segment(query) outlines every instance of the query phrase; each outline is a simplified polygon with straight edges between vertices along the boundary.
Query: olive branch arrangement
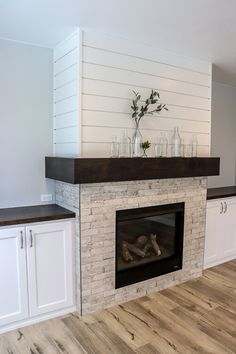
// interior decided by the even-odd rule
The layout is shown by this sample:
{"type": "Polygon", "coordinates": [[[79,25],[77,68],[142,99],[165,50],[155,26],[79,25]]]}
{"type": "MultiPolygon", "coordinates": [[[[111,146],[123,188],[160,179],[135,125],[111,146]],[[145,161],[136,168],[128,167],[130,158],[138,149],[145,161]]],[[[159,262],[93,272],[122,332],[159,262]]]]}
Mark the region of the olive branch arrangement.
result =
{"type": "Polygon", "coordinates": [[[140,121],[144,115],[151,115],[154,113],[161,112],[164,108],[164,110],[168,111],[168,109],[165,104],[158,104],[156,108],[152,110],[149,110],[151,104],[152,105],[156,104],[160,98],[160,96],[158,92],[152,89],[151,92],[150,97],[145,100],[145,104],[140,106],[139,105],[141,99],[141,95],[137,92],[133,91],[134,95],[135,95],[135,99],[132,100],[132,103],[131,108],[133,112],[131,117],[135,119],[136,126],[139,126],[140,121]]]}

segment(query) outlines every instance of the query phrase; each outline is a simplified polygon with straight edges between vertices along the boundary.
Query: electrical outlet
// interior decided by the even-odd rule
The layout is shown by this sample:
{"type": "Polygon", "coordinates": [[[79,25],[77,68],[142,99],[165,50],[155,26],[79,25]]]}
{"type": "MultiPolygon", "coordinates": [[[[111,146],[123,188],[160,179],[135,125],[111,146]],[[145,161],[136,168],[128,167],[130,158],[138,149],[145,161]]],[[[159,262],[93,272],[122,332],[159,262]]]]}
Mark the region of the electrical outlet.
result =
{"type": "Polygon", "coordinates": [[[48,202],[52,201],[52,194],[42,194],[41,197],[41,202],[48,202]]]}

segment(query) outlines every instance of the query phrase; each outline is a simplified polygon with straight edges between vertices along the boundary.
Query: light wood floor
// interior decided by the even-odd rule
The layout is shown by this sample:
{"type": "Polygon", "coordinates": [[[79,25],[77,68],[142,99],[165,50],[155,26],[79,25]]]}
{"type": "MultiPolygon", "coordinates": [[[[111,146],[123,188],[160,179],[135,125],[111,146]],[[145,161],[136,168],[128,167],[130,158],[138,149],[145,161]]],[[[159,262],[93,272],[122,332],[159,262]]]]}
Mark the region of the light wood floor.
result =
{"type": "Polygon", "coordinates": [[[92,354],[150,354],[159,353],[166,354],[179,353],[183,354],[196,353],[208,353],[221,354],[236,353],[236,260],[204,271],[204,275],[200,278],[146,297],[104,310],[92,315],[82,318],[73,314],[44,322],[12,332],[0,336],[0,354],[48,354],[61,353],[78,354],[83,353],[92,354]]]}

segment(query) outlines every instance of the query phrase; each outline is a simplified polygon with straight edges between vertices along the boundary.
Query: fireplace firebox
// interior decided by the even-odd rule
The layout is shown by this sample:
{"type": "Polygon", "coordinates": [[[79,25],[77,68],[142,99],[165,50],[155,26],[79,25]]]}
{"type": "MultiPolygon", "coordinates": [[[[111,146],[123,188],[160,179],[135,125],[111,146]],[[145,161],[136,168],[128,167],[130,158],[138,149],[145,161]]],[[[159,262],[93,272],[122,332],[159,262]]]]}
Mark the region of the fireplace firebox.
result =
{"type": "Polygon", "coordinates": [[[182,268],[184,225],[184,203],[174,203],[176,204],[161,205],[134,209],[122,210],[116,212],[116,278],[115,287],[119,288],[178,270],[182,268]]]}

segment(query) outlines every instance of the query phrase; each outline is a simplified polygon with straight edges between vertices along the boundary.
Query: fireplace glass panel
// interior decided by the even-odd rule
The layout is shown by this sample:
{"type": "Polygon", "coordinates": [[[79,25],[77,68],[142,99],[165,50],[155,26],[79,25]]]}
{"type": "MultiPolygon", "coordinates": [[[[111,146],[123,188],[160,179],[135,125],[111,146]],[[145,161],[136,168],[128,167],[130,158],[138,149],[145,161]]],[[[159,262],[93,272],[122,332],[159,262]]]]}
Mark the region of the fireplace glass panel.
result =
{"type": "Polygon", "coordinates": [[[182,268],[183,231],[184,219],[184,203],[166,205],[117,211],[116,218],[116,287],[118,287],[130,284],[182,268]]]}

